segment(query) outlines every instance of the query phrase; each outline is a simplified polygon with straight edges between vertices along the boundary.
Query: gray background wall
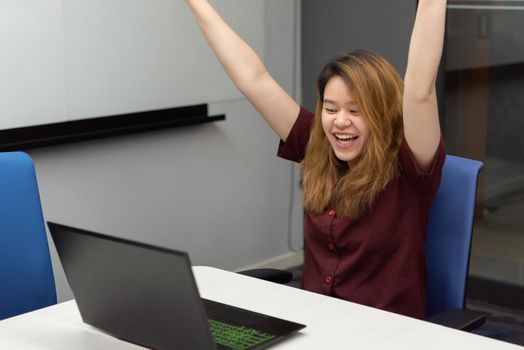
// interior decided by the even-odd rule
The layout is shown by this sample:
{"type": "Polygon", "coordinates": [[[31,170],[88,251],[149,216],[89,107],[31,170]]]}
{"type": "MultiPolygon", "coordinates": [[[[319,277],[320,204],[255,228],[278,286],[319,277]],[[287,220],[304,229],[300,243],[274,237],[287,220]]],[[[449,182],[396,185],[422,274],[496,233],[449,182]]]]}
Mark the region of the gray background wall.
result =
{"type": "Polygon", "coordinates": [[[416,0],[391,1],[379,0],[353,0],[349,1],[331,0],[302,0],[302,36],[303,40],[302,51],[303,66],[302,75],[303,84],[302,89],[303,103],[306,107],[311,109],[315,108],[316,98],[315,83],[317,74],[323,65],[332,58],[356,49],[366,49],[379,53],[388,59],[397,69],[402,77],[405,71],[409,41],[416,9],[416,0]]]}
{"type": "MultiPolygon", "coordinates": [[[[288,249],[288,231],[292,230],[291,241],[293,248],[302,245],[301,208],[297,191],[290,190],[296,186],[291,163],[276,158],[277,138],[244,98],[210,104],[210,114],[226,113],[226,121],[203,125],[39,149],[29,151],[35,162],[45,219],[136,240],[188,251],[194,265],[210,265],[232,270],[254,265],[299,264],[301,257],[288,249]]],[[[296,83],[296,40],[296,0],[268,0],[266,4],[266,37],[265,60],[274,77],[292,94],[296,83]]],[[[66,300],[72,297],[52,246],[51,248],[59,301],[66,300]]]]}

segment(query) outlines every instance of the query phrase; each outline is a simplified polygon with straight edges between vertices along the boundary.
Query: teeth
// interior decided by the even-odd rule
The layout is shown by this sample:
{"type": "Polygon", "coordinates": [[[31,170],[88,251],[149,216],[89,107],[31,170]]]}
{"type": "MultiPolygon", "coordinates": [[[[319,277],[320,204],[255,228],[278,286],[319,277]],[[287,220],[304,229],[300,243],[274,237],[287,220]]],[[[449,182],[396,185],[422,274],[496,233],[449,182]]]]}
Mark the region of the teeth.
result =
{"type": "Polygon", "coordinates": [[[335,134],[335,137],[340,140],[346,140],[346,141],[350,140],[354,140],[359,136],[355,135],[339,134],[335,134]]]}

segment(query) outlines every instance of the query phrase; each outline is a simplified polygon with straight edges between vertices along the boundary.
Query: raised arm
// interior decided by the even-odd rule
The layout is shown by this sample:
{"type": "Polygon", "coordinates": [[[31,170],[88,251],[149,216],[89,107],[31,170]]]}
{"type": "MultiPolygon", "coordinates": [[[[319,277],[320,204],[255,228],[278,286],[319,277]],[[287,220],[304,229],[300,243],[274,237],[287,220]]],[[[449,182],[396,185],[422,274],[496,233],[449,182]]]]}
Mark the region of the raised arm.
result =
{"type": "Polygon", "coordinates": [[[404,81],[404,134],[419,167],[423,171],[430,170],[440,139],[440,134],[436,90],[436,78],[442,54],[445,28],[446,0],[419,0],[416,18],[409,49],[407,69],[404,81]]]}
{"type": "Polygon", "coordinates": [[[207,0],[186,0],[192,11],[207,41],[227,73],[241,93],[247,98],[281,139],[286,140],[299,112],[300,107],[278,83],[271,77],[263,63],[256,53],[228,26],[207,0]]]}

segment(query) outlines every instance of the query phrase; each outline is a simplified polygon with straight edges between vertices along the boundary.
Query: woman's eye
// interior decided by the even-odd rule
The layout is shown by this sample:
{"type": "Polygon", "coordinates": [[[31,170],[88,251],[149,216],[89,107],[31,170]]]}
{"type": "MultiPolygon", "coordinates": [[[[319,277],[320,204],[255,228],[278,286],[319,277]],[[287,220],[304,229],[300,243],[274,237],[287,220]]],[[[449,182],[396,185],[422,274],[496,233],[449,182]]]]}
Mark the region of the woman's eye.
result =
{"type": "Polygon", "coordinates": [[[350,113],[354,115],[359,115],[359,111],[357,110],[350,110],[350,113]]]}
{"type": "Polygon", "coordinates": [[[336,109],[326,108],[325,107],[325,111],[329,114],[333,114],[337,112],[336,109]]]}

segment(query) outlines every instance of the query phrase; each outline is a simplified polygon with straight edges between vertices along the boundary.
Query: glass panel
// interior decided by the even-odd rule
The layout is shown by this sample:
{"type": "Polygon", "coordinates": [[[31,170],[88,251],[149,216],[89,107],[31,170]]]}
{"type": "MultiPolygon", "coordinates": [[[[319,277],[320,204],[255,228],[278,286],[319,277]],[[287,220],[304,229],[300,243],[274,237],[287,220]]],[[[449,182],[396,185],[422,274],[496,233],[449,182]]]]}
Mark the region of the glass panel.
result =
{"type": "Polygon", "coordinates": [[[479,186],[477,209],[470,275],[524,286],[524,0],[502,1],[470,0],[449,0],[448,5],[448,15],[445,58],[445,96],[444,131],[449,153],[481,160],[485,163],[479,186]]]}

